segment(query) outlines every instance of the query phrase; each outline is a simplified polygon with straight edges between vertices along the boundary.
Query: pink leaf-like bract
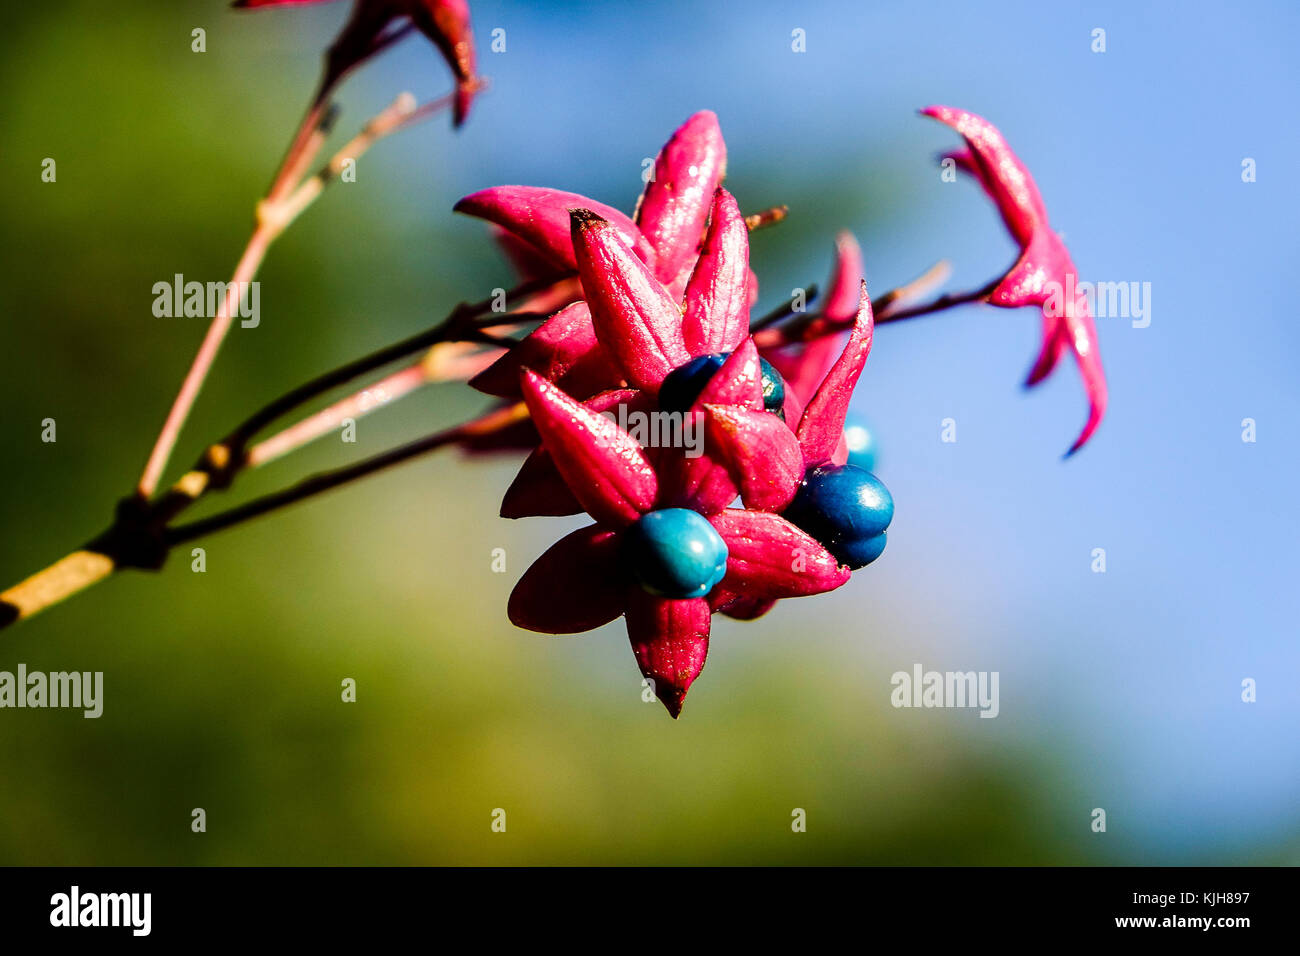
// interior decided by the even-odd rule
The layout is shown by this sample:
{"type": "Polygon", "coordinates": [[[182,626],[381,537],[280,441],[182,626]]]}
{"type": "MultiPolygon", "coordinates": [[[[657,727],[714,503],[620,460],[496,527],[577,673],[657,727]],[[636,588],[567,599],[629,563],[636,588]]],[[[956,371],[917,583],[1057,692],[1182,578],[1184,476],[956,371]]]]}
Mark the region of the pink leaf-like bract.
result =
{"type": "Polygon", "coordinates": [[[656,158],[652,180],[648,182],[637,207],[636,221],[656,252],[656,275],[665,283],[672,283],[688,264],[699,244],[715,191],[725,175],[726,149],[716,115],[710,111],[701,111],[690,117],[673,135],[656,158]]]}
{"type": "Polygon", "coordinates": [[[635,584],[628,587],[626,602],[626,626],[637,662],[643,675],[652,682],[656,694],[674,719],[680,714],[687,691],[702,669],[707,655],[710,629],[710,610],[708,601],[703,598],[680,600],[661,598],[649,594],[635,584]]]}
{"type": "Polygon", "coordinates": [[[562,634],[586,631],[612,621],[623,613],[625,584],[619,571],[619,545],[615,532],[594,525],[573,532],[558,541],[533,563],[513,589],[508,604],[508,616],[516,626],[543,633],[562,634]]]}
{"type": "Polygon", "coordinates": [[[1078,284],[1077,271],[1067,248],[1051,228],[1042,196],[1025,166],[1012,151],[997,128],[978,115],[949,107],[935,106],[920,111],[956,130],[965,139],[967,150],[949,154],[959,167],[973,174],[997,206],[1008,229],[1020,248],[1020,257],[988,296],[990,304],[1007,308],[1038,306],[1042,309],[1041,345],[1025,384],[1032,387],[1047,377],[1067,348],[1075,355],[1089,402],[1089,414],[1083,430],[1066,454],[1073,454],[1092,436],[1104,415],[1109,395],[1099,353],[1096,326],[1085,298],[1072,295],[1078,284]]]}
{"type": "Polygon", "coordinates": [[[631,523],[653,506],[657,492],[657,477],[637,442],[614,422],[571,398],[556,386],[526,369],[522,383],[523,395],[535,426],[560,473],[579,502],[601,524],[618,527],[631,523]]]}
{"type": "Polygon", "coordinates": [[[969,150],[963,154],[952,154],[958,165],[972,172],[996,204],[1009,231],[1022,247],[1028,243],[1036,231],[1047,226],[1048,216],[1040,193],[1028,170],[1010,148],[998,129],[982,117],[970,112],[945,106],[933,106],[920,110],[922,114],[951,127],[965,139],[969,150]]]}
{"type": "Polygon", "coordinates": [[[555,466],[554,461],[544,447],[537,447],[525,459],[503,497],[499,512],[501,517],[511,519],[538,516],[564,516],[581,513],[583,508],[555,466]]]}
{"type": "Polygon", "coordinates": [[[759,353],[752,339],[746,337],[723,363],[701,391],[694,404],[695,410],[702,410],[705,405],[737,405],[756,410],[763,409],[762,370],[759,353]]]}
{"type": "Polygon", "coordinates": [[[571,235],[570,211],[577,208],[590,209],[611,224],[624,244],[643,259],[653,261],[654,251],[637,226],[624,214],[613,208],[577,194],[554,189],[514,185],[493,187],[462,198],[453,210],[490,221],[526,242],[558,266],[571,270],[577,267],[571,235]]]}
{"type": "Polygon", "coordinates": [[[787,598],[822,593],[839,587],[850,579],[850,570],[839,563],[821,544],[781,516],[765,512],[736,509],[728,509],[711,516],[710,520],[728,546],[727,572],[721,586],[729,594],[760,600],[787,598]]]}
{"type": "Polygon", "coordinates": [[[560,385],[570,394],[579,397],[614,383],[620,377],[597,342],[589,308],[585,302],[579,301],[561,309],[469,382],[472,387],[491,395],[516,398],[520,395],[520,370],[525,367],[560,385]]]}
{"type": "MultiPolygon", "coordinates": [[[[536,516],[566,516],[580,513],[584,510],[557,469],[551,456],[544,446],[536,446],[523,463],[504,496],[500,510],[501,517],[513,519],[536,516]]],[[[631,389],[615,389],[597,394],[583,403],[590,411],[603,412],[617,408],[620,404],[628,406],[629,411],[650,411],[654,404],[644,393],[631,389]]]]}
{"type": "MultiPolygon", "coordinates": [[[[451,68],[457,83],[457,91],[453,106],[454,124],[459,127],[466,117],[477,86],[474,48],[467,0],[358,0],[343,30],[328,50],[326,71],[327,84],[335,82],[382,46],[394,22],[406,17],[437,47],[451,68]]],[[[233,7],[253,9],[268,7],[316,4],[330,0],[234,0],[233,7]]]]}
{"type": "Polygon", "coordinates": [[[453,111],[454,124],[458,126],[463,123],[468,113],[477,83],[475,78],[476,66],[468,0],[417,0],[409,5],[409,14],[412,21],[438,48],[453,71],[457,81],[457,90],[453,111]]]}
{"type": "Polygon", "coordinates": [[[821,317],[830,324],[847,327],[855,321],[860,305],[861,286],[864,279],[864,269],[860,247],[854,235],[846,230],[838,234],[835,241],[835,258],[827,289],[827,293],[821,309],[821,317]]]}
{"type": "Polygon", "coordinates": [[[805,471],[802,454],[797,438],[784,421],[769,412],[736,407],[709,405],[706,409],[708,416],[707,433],[709,457],[724,464],[746,507],[763,511],[781,512],[788,506],[796,493],[805,471]]]}
{"type": "Polygon", "coordinates": [[[654,393],[667,373],[691,358],[683,343],[681,309],[642,260],[632,254],[609,222],[587,209],[576,209],[571,212],[573,245],[586,300],[590,306],[596,337],[617,364],[630,384],[654,393]]]}
{"type": "Polygon", "coordinates": [[[859,309],[852,333],[843,351],[823,380],[805,410],[797,428],[797,435],[804,454],[805,463],[810,466],[829,461],[843,437],[844,424],[853,390],[860,376],[871,348],[874,327],[871,305],[864,280],[860,288],[859,309]]]}
{"type": "Polygon", "coordinates": [[[721,187],[714,198],[709,226],[702,251],[686,288],[683,333],[687,351],[693,356],[732,351],[746,337],[748,330],[750,281],[748,228],[735,199],[721,187]]]}
{"type": "Polygon", "coordinates": [[[764,615],[775,606],[776,601],[771,599],[760,599],[731,595],[725,592],[719,592],[719,603],[710,602],[715,611],[737,620],[746,621],[752,621],[764,615]]]}

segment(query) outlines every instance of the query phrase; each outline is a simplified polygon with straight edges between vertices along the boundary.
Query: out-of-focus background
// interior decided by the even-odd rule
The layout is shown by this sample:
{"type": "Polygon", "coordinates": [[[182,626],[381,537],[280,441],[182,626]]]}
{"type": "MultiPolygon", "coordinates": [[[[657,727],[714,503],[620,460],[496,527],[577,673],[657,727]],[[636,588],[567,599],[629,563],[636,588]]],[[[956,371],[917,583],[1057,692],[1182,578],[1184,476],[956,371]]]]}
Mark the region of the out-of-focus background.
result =
{"type": "MultiPolygon", "coordinates": [[[[244,414],[305,377],[414,331],[512,278],[480,223],[449,214],[457,197],[492,184],[520,182],[571,189],[631,209],[644,160],[691,111],[715,109],[729,141],[729,185],[747,211],[788,202],[790,219],[753,239],[764,309],[826,274],[838,228],[861,238],[871,287],[881,292],[947,257],[954,290],[984,283],[1014,255],[996,212],[971,182],[942,183],[934,158],[957,138],[913,111],[938,101],[992,118],[1033,171],[1086,279],[1151,282],[1150,327],[1100,321],[1112,410],[1092,444],[1062,463],[1086,410],[1071,361],[1032,394],[1018,388],[1038,344],[1035,314],[972,308],[880,329],[856,403],[874,424],[898,512],[884,557],[832,596],[788,602],[753,625],[717,619],[710,658],[679,723],[647,702],[620,622],[581,637],[548,638],[513,629],[504,613],[512,582],[573,520],[495,518],[514,465],[439,455],[206,541],[206,574],[179,553],[159,576],[129,573],[0,636],[0,669],[104,671],[105,714],[0,709],[0,863],[1295,863],[1300,853],[1300,664],[1294,616],[1299,328],[1293,316],[1298,11],[1290,3],[1176,3],[536,3],[472,0],[482,68],[493,84],[459,135],[441,120],[380,144],[277,244],[262,271],[260,327],[234,330],[177,453],[178,467],[244,414]],[[891,708],[890,674],[923,667],[1000,672],[1001,714],[891,708]],[[340,702],[342,679],[357,680],[357,703],[340,702]],[[491,549],[505,548],[507,573],[492,573],[491,549]],[[195,807],[207,810],[207,833],[190,832],[195,807]],[[791,833],[793,809],[807,810],[807,833],[791,833]],[[507,833],[490,832],[493,809],[507,811],[507,833]],[[944,418],[956,420],[957,442],[939,440],[944,418]],[[1093,808],[1106,809],[1107,832],[1091,831],[1093,808]],[[1242,159],[1256,160],[1257,182],[1242,182],[1242,159]],[[1257,442],[1241,441],[1243,418],[1257,422],[1257,442]],[[1257,682],[1257,703],[1241,702],[1244,679],[1257,682]]],[[[0,578],[9,584],[82,542],[132,483],[205,323],[152,316],[153,282],[225,280],[347,5],[235,13],[222,2],[17,4],[0,36],[0,221],[4,327],[0,361],[0,578]],[[57,419],[57,443],[40,442],[43,418],[57,419]],[[57,183],[40,181],[43,158],[57,160],[57,183]],[[206,29],[206,53],[191,52],[192,29],[206,29]]],[[[249,478],[239,498],[454,422],[484,404],[462,386],[442,386],[361,421],[355,446],[330,438],[249,478]]],[[[416,36],[358,74],[342,93],[341,138],[403,89],[434,97],[450,85],[441,58],[416,36]]]]}

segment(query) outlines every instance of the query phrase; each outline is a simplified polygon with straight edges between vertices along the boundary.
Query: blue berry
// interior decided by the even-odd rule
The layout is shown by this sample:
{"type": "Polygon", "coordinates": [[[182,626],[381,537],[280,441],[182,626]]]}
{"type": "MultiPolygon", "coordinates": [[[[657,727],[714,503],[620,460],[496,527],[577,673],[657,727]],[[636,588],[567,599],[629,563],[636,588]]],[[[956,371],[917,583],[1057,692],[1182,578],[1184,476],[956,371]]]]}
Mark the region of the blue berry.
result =
{"type": "Polygon", "coordinates": [[[702,515],[689,509],[669,508],[647,513],[630,526],[625,534],[626,553],[634,576],[646,591],[663,597],[678,599],[704,597],[721,581],[726,572],[728,548],[716,530],[702,515]]]}
{"type": "Polygon", "coordinates": [[[662,410],[675,412],[685,412],[689,410],[713,376],[723,365],[729,353],[715,353],[694,358],[671,372],[665,377],[660,386],[659,401],[662,410]]]}
{"type": "MultiPolygon", "coordinates": [[[[685,412],[691,408],[707,384],[730,356],[730,351],[696,357],[669,373],[660,385],[659,398],[660,408],[666,411],[685,412]]],[[[785,395],[784,382],[777,370],[764,359],[760,359],[762,371],[762,386],[764,406],[767,411],[782,415],[785,395]]]]}
{"type": "Polygon", "coordinates": [[[808,472],[795,498],[785,512],[786,517],[821,543],[841,562],[855,568],[860,567],[878,557],[884,546],[884,532],[892,520],[894,507],[890,492],[876,477],[863,469],[852,465],[817,467],[808,472]]]}
{"type": "Polygon", "coordinates": [[[762,374],[762,387],[764,407],[767,411],[776,414],[784,420],[785,387],[783,378],[775,368],[765,359],[760,359],[762,374]]]}
{"type": "Polygon", "coordinates": [[[839,560],[853,569],[863,567],[878,558],[885,548],[887,536],[885,532],[873,536],[854,539],[838,543],[833,550],[839,560]]]}
{"type": "Polygon", "coordinates": [[[875,472],[878,448],[875,436],[861,417],[851,415],[843,430],[849,453],[848,463],[870,472],[875,472]]]}

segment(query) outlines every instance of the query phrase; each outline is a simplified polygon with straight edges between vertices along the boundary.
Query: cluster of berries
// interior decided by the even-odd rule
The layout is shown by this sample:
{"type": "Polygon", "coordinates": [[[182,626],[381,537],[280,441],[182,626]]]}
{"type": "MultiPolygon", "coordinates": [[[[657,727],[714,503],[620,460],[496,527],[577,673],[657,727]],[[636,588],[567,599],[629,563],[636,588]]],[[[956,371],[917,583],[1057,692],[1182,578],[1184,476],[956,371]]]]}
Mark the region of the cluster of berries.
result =
{"type": "Polygon", "coordinates": [[[713,612],[748,620],[764,614],[777,600],[833,590],[881,553],[894,507],[888,491],[869,471],[850,463],[845,424],[849,401],[871,347],[873,319],[856,244],[842,241],[829,293],[817,314],[824,333],[815,341],[758,346],[748,324],[758,285],[749,267],[748,223],[723,183],[726,147],[713,113],[693,115],[664,146],[633,218],[579,195],[517,185],[490,189],[462,199],[457,209],[495,222],[506,246],[532,277],[554,275],[547,303],[577,295],[470,382],[487,393],[527,403],[536,446],[506,495],[502,512],[509,517],[588,513],[595,523],[560,540],[527,571],[512,593],[508,612],[516,625],[552,634],[585,631],[623,615],[641,671],[674,717],[704,663],[713,612]],[[705,444],[699,455],[674,447],[641,447],[609,414],[620,405],[647,414],[692,416],[703,425],[705,444]]]}

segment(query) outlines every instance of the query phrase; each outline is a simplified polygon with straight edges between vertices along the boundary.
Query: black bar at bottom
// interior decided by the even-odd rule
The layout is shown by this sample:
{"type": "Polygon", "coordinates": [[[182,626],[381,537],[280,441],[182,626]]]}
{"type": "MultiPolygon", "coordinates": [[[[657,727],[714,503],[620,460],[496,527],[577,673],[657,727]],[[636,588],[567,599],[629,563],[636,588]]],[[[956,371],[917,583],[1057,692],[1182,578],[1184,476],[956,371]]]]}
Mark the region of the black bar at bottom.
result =
{"type": "Polygon", "coordinates": [[[917,940],[1130,936],[1138,940],[1205,938],[1227,943],[1261,933],[1270,938],[1295,926],[1296,870],[1287,868],[1188,868],[1063,868],[615,869],[602,871],[581,869],[215,868],[0,868],[0,923],[7,943],[20,938],[73,939],[82,944],[152,938],[169,942],[270,940],[339,942],[344,939],[437,938],[454,929],[493,940],[514,925],[520,933],[573,932],[576,940],[602,925],[625,923],[628,934],[679,932],[685,937],[715,920],[724,932],[748,935],[785,923],[823,934],[840,923],[865,942],[879,932],[918,934],[917,940]]]}

